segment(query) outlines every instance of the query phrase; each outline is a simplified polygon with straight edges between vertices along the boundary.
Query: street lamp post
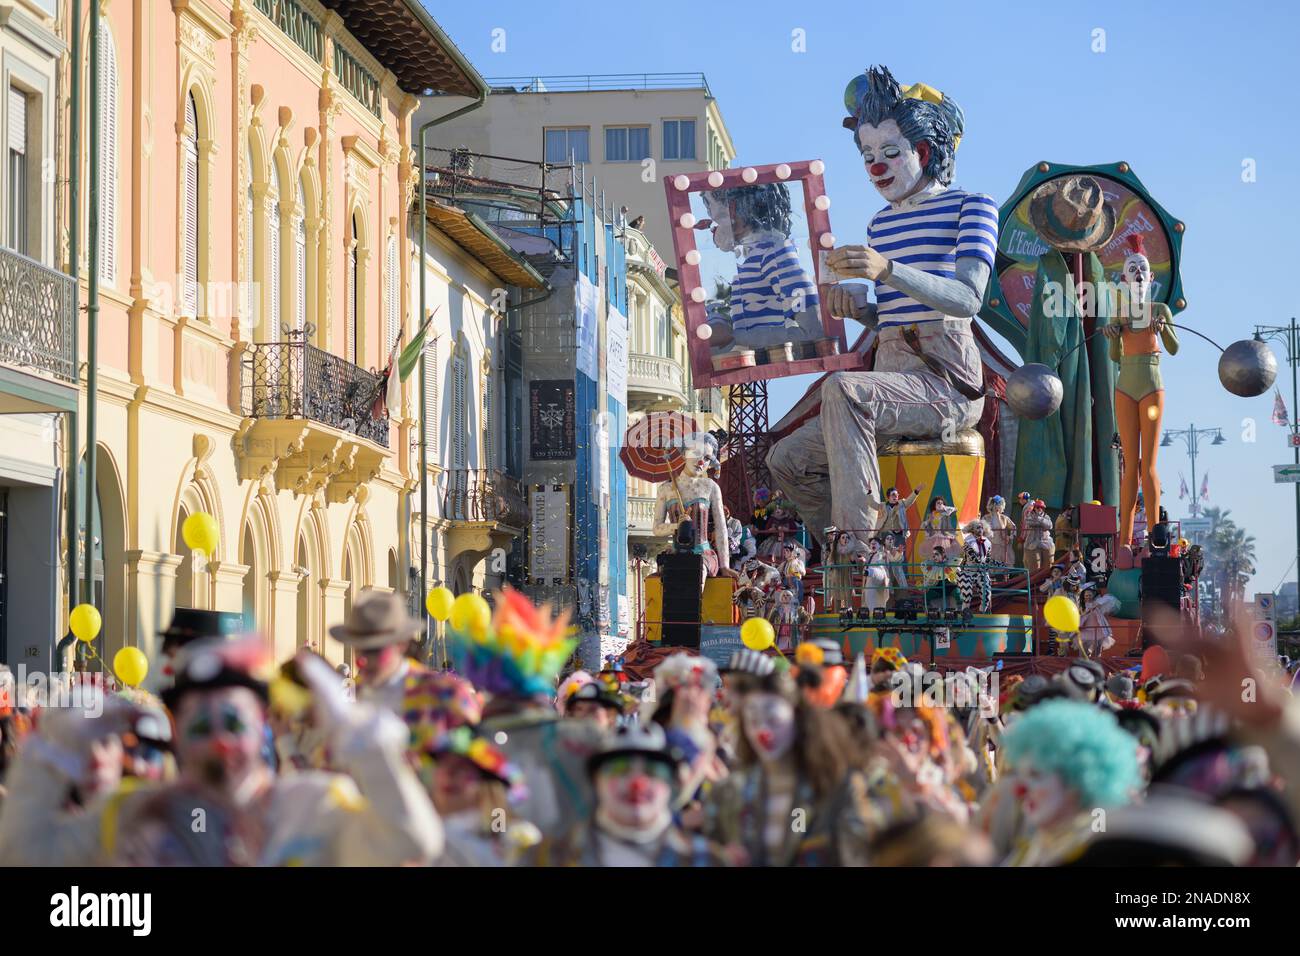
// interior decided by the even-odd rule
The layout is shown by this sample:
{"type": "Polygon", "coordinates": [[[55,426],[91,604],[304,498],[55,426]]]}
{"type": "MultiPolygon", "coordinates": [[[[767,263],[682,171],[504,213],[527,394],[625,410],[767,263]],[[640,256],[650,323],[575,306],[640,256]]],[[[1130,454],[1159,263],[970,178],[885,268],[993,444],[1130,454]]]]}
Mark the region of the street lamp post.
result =
{"type": "MultiPolygon", "coordinates": [[[[1286,326],[1256,325],[1254,335],[1255,341],[1271,340],[1284,345],[1287,363],[1291,366],[1293,399],[1289,419],[1294,464],[1300,465],[1300,444],[1296,444],[1300,429],[1300,422],[1296,422],[1300,414],[1300,383],[1297,376],[1297,364],[1300,360],[1300,329],[1294,316],[1286,326]]],[[[1294,486],[1295,500],[1297,561],[1296,566],[1298,596],[1300,596],[1300,482],[1294,486]]]]}
{"type": "MultiPolygon", "coordinates": [[[[1197,517],[1200,509],[1199,501],[1200,497],[1197,479],[1196,461],[1200,450],[1199,442],[1202,437],[1212,437],[1211,445],[1222,445],[1226,442],[1218,428],[1209,428],[1197,429],[1194,423],[1184,429],[1166,429],[1160,443],[1161,447],[1171,447],[1175,438],[1182,440],[1186,444],[1191,463],[1192,489],[1192,501],[1190,508],[1192,517],[1197,517]]],[[[1196,542],[1201,543],[1201,532],[1195,530],[1192,535],[1196,542]]],[[[1157,514],[1153,519],[1149,515],[1148,522],[1160,520],[1157,514]]],[[[1199,609],[1200,595],[1196,594],[1196,601],[1199,609]]],[[[1213,607],[1213,590],[1211,586],[1211,602],[1213,607]]]]}
{"type": "MultiPolygon", "coordinates": [[[[1197,486],[1196,460],[1199,453],[1199,440],[1203,437],[1212,437],[1211,445],[1220,445],[1226,443],[1218,427],[1198,429],[1194,424],[1184,429],[1166,429],[1161,441],[1161,447],[1171,447],[1175,438],[1182,440],[1187,446],[1191,463],[1192,485],[1192,501],[1190,508],[1192,516],[1196,517],[1199,512],[1199,493],[1197,486]]],[[[1148,516],[1148,522],[1158,521],[1160,516],[1148,516]]]]}

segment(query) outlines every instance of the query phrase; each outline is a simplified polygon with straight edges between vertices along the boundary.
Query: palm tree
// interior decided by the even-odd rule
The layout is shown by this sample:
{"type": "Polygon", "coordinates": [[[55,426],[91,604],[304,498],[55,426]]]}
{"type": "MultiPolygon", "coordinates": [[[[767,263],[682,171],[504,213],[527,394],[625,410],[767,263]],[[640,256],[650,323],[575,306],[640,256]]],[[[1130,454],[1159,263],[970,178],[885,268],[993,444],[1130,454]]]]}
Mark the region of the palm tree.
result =
{"type": "Polygon", "coordinates": [[[1228,517],[1228,512],[1214,509],[1215,513],[1211,518],[1212,528],[1206,547],[1207,567],[1210,571],[1212,581],[1218,585],[1222,605],[1226,611],[1237,601],[1244,600],[1245,588],[1255,570],[1255,539],[1228,517]]]}
{"type": "Polygon", "coordinates": [[[1230,516],[1230,510],[1212,506],[1203,509],[1201,515],[1210,521],[1210,530],[1204,535],[1203,544],[1205,555],[1205,575],[1210,588],[1212,605],[1215,609],[1224,608],[1227,597],[1225,587],[1227,573],[1223,559],[1223,537],[1233,535],[1237,526],[1230,516]]]}

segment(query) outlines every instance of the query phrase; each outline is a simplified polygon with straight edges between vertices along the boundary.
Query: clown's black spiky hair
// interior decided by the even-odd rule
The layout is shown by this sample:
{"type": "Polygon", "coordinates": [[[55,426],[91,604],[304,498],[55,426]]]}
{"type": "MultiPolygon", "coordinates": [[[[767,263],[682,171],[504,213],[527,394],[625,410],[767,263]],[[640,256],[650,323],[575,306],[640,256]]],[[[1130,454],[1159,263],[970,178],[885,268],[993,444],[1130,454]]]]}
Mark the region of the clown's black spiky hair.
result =
{"type": "Polygon", "coordinates": [[[886,66],[871,66],[858,81],[857,102],[853,117],[845,121],[845,126],[851,130],[856,142],[860,126],[877,126],[892,118],[913,147],[923,141],[930,142],[931,154],[923,172],[942,184],[949,185],[954,178],[956,143],[964,130],[964,115],[958,104],[945,94],[941,103],[903,96],[903,89],[886,66]]]}

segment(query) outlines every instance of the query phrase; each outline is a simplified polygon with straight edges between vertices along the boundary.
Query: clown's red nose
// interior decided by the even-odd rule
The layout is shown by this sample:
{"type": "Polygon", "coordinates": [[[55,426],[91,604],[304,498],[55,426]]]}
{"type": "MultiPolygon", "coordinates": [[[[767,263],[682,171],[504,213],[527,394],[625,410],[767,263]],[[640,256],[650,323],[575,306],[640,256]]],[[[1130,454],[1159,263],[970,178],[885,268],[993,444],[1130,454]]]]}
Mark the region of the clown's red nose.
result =
{"type": "Polygon", "coordinates": [[[220,738],[213,741],[212,748],[215,754],[222,758],[227,757],[235,753],[237,749],[235,743],[224,738],[220,738]]]}
{"type": "Polygon", "coordinates": [[[630,781],[628,790],[630,798],[634,801],[639,802],[646,799],[650,793],[650,781],[648,777],[644,776],[637,776],[630,781]]]}
{"type": "Polygon", "coordinates": [[[1023,800],[1027,794],[1028,788],[1023,784],[1016,784],[1013,788],[1013,796],[1019,800],[1023,800]]]}
{"type": "Polygon", "coordinates": [[[887,170],[887,166],[882,162],[872,163],[868,170],[872,176],[882,176],[887,170]]]}

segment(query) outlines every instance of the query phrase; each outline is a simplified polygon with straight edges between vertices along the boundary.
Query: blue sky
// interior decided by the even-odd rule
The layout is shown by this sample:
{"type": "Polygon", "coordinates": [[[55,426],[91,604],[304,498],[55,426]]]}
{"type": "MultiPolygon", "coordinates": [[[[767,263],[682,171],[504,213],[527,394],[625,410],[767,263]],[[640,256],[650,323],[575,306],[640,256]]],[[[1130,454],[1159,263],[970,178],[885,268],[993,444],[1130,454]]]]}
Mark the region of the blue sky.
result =
{"type": "MultiPolygon", "coordinates": [[[[1295,38],[1300,19],[1292,3],[1038,3],[812,4],[797,12],[776,2],[613,4],[584,0],[555,6],[502,0],[492,4],[431,6],[431,12],[483,75],[704,71],[744,163],[763,163],[818,157],[825,159],[833,229],[844,241],[861,241],[869,218],[883,203],[868,182],[843,119],[842,92],[849,79],[870,63],[884,63],[904,82],[924,81],[956,98],[966,114],[966,131],[958,156],[957,185],[1005,200],[1025,170],[1039,160],[1079,164],[1127,161],[1158,201],[1187,224],[1181,271],[1188,307],[1178,319],[1223,344],[1249,335],[1255,323],[1282,325],[1298,314],[1300,179],[1295,38]],[[505,51],[492,52],[493,30],[504,29],[505,51]],[[1244,160],[1254,160],[1256,181],[1242,182],[1244,160]],[[1093,52],[1094,30],[1105,30],[1105,52],[1093,52]],[[802,30],[807,52],[792,51],[795,30],[802,30]]],[[[1283,430],[1269,421],[1273,394],[1250,400],[1232,397],[1217,384],[1217,350],[1188,333],[1179,354],[1165,360],[1166,428],[1221,426],[1227,445],[1203,448],[1197,471],[1209,473],[1210,503],[1225,508],[1257,538],[1256,590],[1270,590],[1295,575],[1294,488],[1273,483],[1271,465],[1292,461],[1283,430]],[[1254,441],[1245,441],[1248,418],[1257,423],[1254,441]]],[[[1177,500],[1180,471],[1192,479],[1184,445],[1162,449],[1158,465],[1171,516],[1186,515],[1186,503],[1177,500]]],[[[774,421],[803,389],[781,382],[770,389],[774,421]]],[[[1282,391],[1290,408],[1290,377],[1279,349],[1282,391]]]]}

